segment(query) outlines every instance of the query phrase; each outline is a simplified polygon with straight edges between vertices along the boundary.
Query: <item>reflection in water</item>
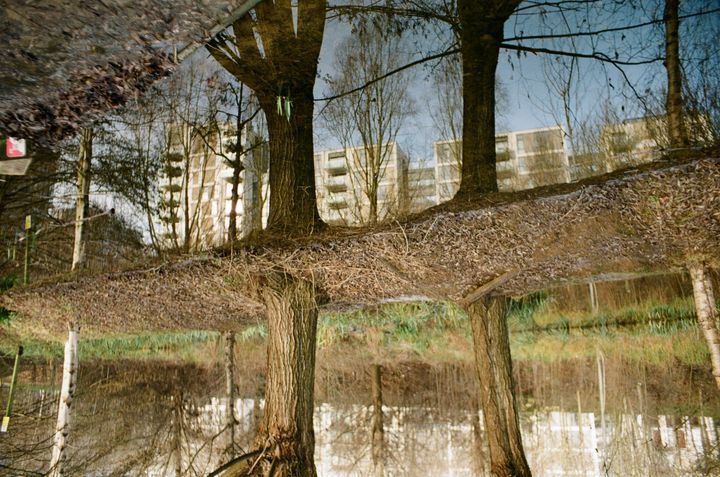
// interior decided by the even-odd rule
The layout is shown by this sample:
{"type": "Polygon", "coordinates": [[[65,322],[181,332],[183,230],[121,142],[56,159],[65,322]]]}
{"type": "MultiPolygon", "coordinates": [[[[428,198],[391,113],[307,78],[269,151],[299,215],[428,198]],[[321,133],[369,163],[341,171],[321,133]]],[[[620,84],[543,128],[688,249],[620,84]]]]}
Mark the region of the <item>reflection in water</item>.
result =
{"type": "MultiPolygon", "coordinates": [[[[638,476],[642,475],[671,476],[691,475],[705,454],[714,452],[718,444],[718,436],[713,417],[696,418],[668,416],[649,417],[641,415],[620,414],[606,417],[604,426],[595,413],[580,413],[549,411],[522,414],[523,439],[528,459],[534,475],[541,476],[638,476]]],[[[447,412],[417,407],[384,407],[388,453],[387,476],[429,475],[455,477],[483,475],[488,466],[476,461],[473,450],[479,443],[473,432],[472,413],[447,412]]],[[[316,463],[319,477],[372,475],[370,440],[372,408],[368,406],[337,406],[322,404],[315,411],[316,449],[316,463]]],[[[200,408],[199,423],[209,433],[218,432],[222,427],[225,405],[222,400],[215,399],[200,408]]],[[[234,408],[245,433],[252,432],[252,426],[263,407],[262,400],[238,399],[234,408]]],[[[483,426],[479,439],[485,439],[483,426]]],[[[158,471],[157,476],[166,475],[158,471]]]]}
{"type": "MultiPolygon", "coordinates": [[[[225,423],[224,377],[220,368],[142,362],[82,366],[70,439],[68,476],[203,476],[218,466],[229,443],[225,423]]],[[[608,402],[617,402],[602,419],[591,404],[598,399],[588,387],[576,387],[578,400],[582,395],[582,412],[561,403],[573,402],[568,393],[553,404],[540,393],[541,386],[528,386],[534,380],[520,379],[527,411],[521,415],[527,456],[535,476],[570,475],[664,476],[703,475],[700,467],[717,463],[718,434],[711,417],[682,417],[686,414],[703,415],[704,398],[699,399],[700,407],[690,413],[686,402],[664,402],[662,409],[676,408],[678,416],[650,404],[645,390],[619,395],[620,386],[608,386],[608,402]]],[[[474,419],[467,400],[475,391],[459,367],[414,373],[405,365],[397,381],[391,368],[387,374],[388,406],[383,407],[387,453],[386,476],[454,476],[489,475],[488,463],[478,456],[487,455],[482,418],[474,419]],[[406,385],[421,374],[427,376],[403,393],[395,382],[406,385]]],[[[352,400],[327,400],[329,390],[317,392],[319,401],[333,401],[319,405],[315,413],[317,470],[320,477],[372,475],[371,435],[372,411],[368,389],[369,375],[359,369],[356,381],[344,380],[341,388],[352,400]]],[[[42,475],[48,470],[58,403],[58,372],[35,366],[24,371],[9,434],[0,434],[0,475],[42,475]]],[[[263,400],[247,398],[235,400],[237,448],[248,450],[262,414],[263,400]]],[[[239,377],[241,396],[262,396],[261,374],[253,370],[251,375],[239,377]]],[[[321,374],[317,384],[322,390],[333,378],[321,374]]],[[[572,381],[583,383],[582,376],[572,375],[572,381]]],[[[6,390],[0,391],[0,401],[5,401],[6,390]]],[[[540,368],[532,375],[539,379],[540,368]]],[[[652,381],[646,387],[657,387],[652,381]]]]}

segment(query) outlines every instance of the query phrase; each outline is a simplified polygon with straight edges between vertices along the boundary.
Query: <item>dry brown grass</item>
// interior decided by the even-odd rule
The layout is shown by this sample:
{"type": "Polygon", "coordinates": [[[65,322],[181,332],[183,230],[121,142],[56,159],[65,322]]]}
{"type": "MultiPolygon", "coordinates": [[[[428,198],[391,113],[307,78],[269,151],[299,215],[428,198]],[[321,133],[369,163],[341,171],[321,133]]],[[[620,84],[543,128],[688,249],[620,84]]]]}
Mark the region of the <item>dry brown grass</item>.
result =
{"type": "Polygon", "coordinates": [[[720,160],[707,159],[622,177],[595,185],[576,184],[545,190],[546,194],[565,192],[560,195],[496,195],[465,203],[461,211],[455,203],[405,222],[363,231],[330,231],[318,236],[295,241],[270,241],[234,247],[232,254],[184,260],[149,269],[26,287],[2,296],[2,304],[18,312],[22,322],[34,327],[64,332],[66,320],[77,319],[91,333],[169,329],[237,329],[262,316],[263,308],[257,292],[265,273],[280,269],[313,281],[321,289],[328,307],[364,306],[392,299],[425,297],[459,302],[494,278],[512,272],[496,293],[519,294],[557,282],[582,280],[590,276],[619,271],[635,272],[680,267],[689,260],[702,260],[717,267],[720,245],[720,160]]]}

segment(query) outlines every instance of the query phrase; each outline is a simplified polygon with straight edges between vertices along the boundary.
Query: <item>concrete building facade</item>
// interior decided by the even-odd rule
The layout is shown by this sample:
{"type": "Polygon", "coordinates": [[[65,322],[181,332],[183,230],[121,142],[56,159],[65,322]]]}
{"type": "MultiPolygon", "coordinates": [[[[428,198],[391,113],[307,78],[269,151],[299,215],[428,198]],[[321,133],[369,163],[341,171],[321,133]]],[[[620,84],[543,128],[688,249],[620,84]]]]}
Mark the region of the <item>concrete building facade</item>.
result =
{"type": "MultiPolygon", "coordinates": [[[[185,243],[185,234],[189,233],[188,245],[193,249],[205,249],[223,244],[227,240],[232,206],[232,184],[233,168],[227,163],[226,158],[234,158],[234,153],[230,151],[236,139],[234,129],[228,126],[215,133],[208,135],[203,139],[197,134],[187,130],[184,137],[172,143],[166,158],[166,164],[159,184],[161,199],[161,213],[158,225],[164,245],[171,248],[185,243]]],[[[238,188],[239,199],[236,207],[238,235],[241,235],[241,226],[244,213],[243,205],[247,194],[257,193],[256,188],[248,187],[247,180],[259,176],[262,185],[260,191],[262,198],[267,198],[267,164],[267,148],[261,148],[250,153],[260,167],[248,167],[248,157],[241,157],[246,168],[241,173],[238,188]]],[[[269,204],[267,200],[261,200],[263,226],[266,222],[269,204]]],[[[244,131],[240,140],[245,141],[244,131]]]]}
{"type": "Polygon", "coordinates": [[[321,151],[315,154],[316,190],[320,215],[326,223],[338,225],[363,225],[371,223],[371,201],[373,182],[377,183],[377,222],[404,214],[407,209],[408,193],[408,157],[394,141],[380,146],[373,146],[373,151],[367,151],[362,147],[321,151]]]}
{"type": "MultiPolygon", "coordinates": [[[[502,192],[524,190],[551,184],[571,182],[570,164],[565,149],[564,133],[560,126],[509,132],[496,133],[496,165],[498,189],[502,192]]],[[[433,144],[434,152],[436,191],[435,203],[441,203],[453,198],[460,186],[462,151],[462,140],[437,141],[433,144]]]]}

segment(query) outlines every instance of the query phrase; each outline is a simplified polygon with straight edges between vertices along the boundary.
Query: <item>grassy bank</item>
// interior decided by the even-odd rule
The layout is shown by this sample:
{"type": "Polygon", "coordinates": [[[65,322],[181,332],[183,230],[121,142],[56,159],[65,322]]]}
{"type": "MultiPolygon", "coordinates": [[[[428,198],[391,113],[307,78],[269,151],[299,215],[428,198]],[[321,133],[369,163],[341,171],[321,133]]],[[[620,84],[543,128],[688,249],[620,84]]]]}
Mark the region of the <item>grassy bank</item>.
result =
{"type": "MultiPolygon", "coordinates": [[[[630,307],[596,313],[577,311],[564,311],[551,299],[542,293],[511,302],[508,319],[513,357],[517,362],[525,360],[547,362],[594,357],[599,350],[607,356],[657,365],[676,362],[691,366],[706,366],[709,361],[708,351],[696,323],[692,302],[688,299],[678,299],[668,304],[650,302],[630,307]]],[[[399,355],[408,355],[429,363],[472,361],[472,347],[468,319],[462,310],[449,303],[389,304],[378,309],[321,315],[318,327],[318,347],[322,350],[343,349],[344,353],[356,353],[381,361],[391,361],[399,355]]],[[[82,340],[81,352],[83,358],[94,359],[143,358],[196,361],[217,359],[223,346],[218,332],[194,331],[173,333],[160,333],[137,336],[119,336],[82,340]]],[[[5,321],[0,329],[0,352],[10,356],[21,340],[27,357],[57,357],[62,355],[62,343],[22,338],[13,334],[11,319],[5,321]]],[[[246,352],[260,351],[267,332],[264,324],[256,324],[238,334],[238,340],[246,352]]]]}
{"type": "MultiPolygon", "coordinates": [[[[100,339],[81,339],[81,345],[79,349],[80,359],[101,360],[128,359],[163,359],[173,361],[200,362],[214,356],[220,334],[216,332],[206,331],[192,331],[188,332],[154,334],[133,336],[118,335],[100,339]]],[[[22,344],[24,351],[23,356],[32,359],[40,359],[59,358],[63,356],[64,344],[60,342],[54,342],[35,339],[22,339],[17,336],[6,334],[0,342],[0,353],[10,356],[14,354],[18,343],[22,344]]]]}

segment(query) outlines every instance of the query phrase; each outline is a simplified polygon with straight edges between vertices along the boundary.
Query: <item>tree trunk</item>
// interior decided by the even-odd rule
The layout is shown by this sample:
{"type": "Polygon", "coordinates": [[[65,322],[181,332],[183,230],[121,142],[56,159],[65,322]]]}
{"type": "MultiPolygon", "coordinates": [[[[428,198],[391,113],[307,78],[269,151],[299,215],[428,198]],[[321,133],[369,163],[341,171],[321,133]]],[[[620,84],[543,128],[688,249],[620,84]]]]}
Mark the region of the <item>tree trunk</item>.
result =
{"type": "Polygon", "coordinates": [[[65,451],[70,430],[71,418],[71,406],[73,402],[77,384],[78,356],[78,341],[79,329],[75,324],[71,324],[67,341],[65,345],[63,372],[63,377],[58,412],[57,424],[54,437],[54,445],[53,445],[49,476],[52,477],[60,477],[64,475],[64,467],[67,457],[65,451]]]}
{"type": "Polygon", "coordinates": [[[254,144],[252,151],[244,157],[244,163],[243,200],[243,213],[242,234],[244,238],[262,230],[262,209],[261,205],[262,191],[262,163],[264,163],[263,152],[261,148],[254,144]]]}
{"type": "Polygon", "coordinates": [[[308,91],[297,92],[303,96],[292,96],[292,111],[290,117],[276,113],[276,96],[260,98],[261,105],[266,114],[269,137],[270,161],[269,179],[270,191],[270,209],[267,228],[286,234],[309,234],[322,226],[316,200],[313,147],[313,107],[312,84],[308,91]]]}
{"type": "Polygon", "coordinates": [[[666,103],[667,124],[671,148],[687,147],[688,139],[683,117],[682,79],[679,47],[679,6],[680,0],[666,0],[664,16],[665,26],[665,36],[666,42],[665,46],[666,56],[665,63],[668,82],[668,90],[666,103]]]}
{"type": "Polygon", "coordinates": [[[75,233],[72,265],[70,270],[74,271],[80,268],[84,268],[86,264],[85,248],[86,242],[86,232],[85,221],[89,214],[89,192],[91,181],[90,171],[91,167],[93,134],[92,129],[86,128],[81,130],[77,168],[77,189],[75,219],[75,233]]]}
{"type": "Polygon", "coordinates": [[[461,182],[458,194],[497,192],[496,156],[495,149],[495,77],[504,25],[520,0],[508,0],[497,2],[478,2],[474,0],[458,0],[459,28],[459,35],[461,46],[463,74],[463,124],[461,182]]]}
{"type": "Polygon", "coordinates": [[[480,385],[482,404],[489,450],[492,474],[497,477],[522,477],[531,476],[522,445],[517,407],[515,399],[509,340],[506,318],[506,298],[485,297],[465,309],[471,322],[477,371],[480,385]]]}
{"type": "Polygon", "coordinates": [[[235,456],[235,425],[236,423],[234,411],[235,403],[234,363],[234,352],[235,334],[229,331],[225,333],[225,361],[226,383],[226,421],[225,425],[227,430],[228,440],[228,445],[226,451],[227,457],[231,459],[235,456]]]}
{"type": "Polygon", "coordinates": [[[693,286],[693,292],[698,322],[704,334],[710,353],[713,376],[719,389],[720,389],[720,332],[718,331],[716,305],[710,277],[707,269],[704,264],[699,263],[695,263],[688,266],[693,286]]]}
{"type": "Polygon", "coordinates": [[[237,207],[239,200],[239,186],[241,169],[239,159],[237,161],[233,168],[231,183],[231,207],[229,219],[228,234],[228,242],[234,242],[237,238],[238,234],[237,233],[238,228],[237,225],[237,207]]]}
{"type": "Polygon", "coordinates": [[[285,2],[261,2],[255,8],[255,19],[245,16],[233,23],[234,46],[230,46],[228,37],[216,37],[207,44],[208,51],[230,73],[254,91],[266,117],[269,135],[270,162],[269,181],[271,194],[268,228],[284,234],[309,234],[323,226],[316,204],[313,147],[313,91],[317,73],[318,60],[324,33],[327,0],[304,0],[295,7],[285,2]],[[228,49],[238,49],[239,55],[228,55],[228,49]]]}
{"type": "Polygon", "coordinates": [[[372,457],[375,475],[377,477],[385,477],[385,446],[384,437],[383,414],[382,407],[383,403],[382,392],[382,370],[381,366],[376,364],[373,368],[372,390],[373,406],[372,433],[372,457]]]}
{"type": "Polygon", "coordinates": [[[476,475],[484,477],[488,475],[486,451],[480,419],[480,407],[477,399],[473,399],[472,425],[473,431],[473,460],[474,470],[476,475]]]}
{"type": "Polygon", "coordinates": [[[183,400],[182,393],[178,393],[173,396],[173,453],[174,473],[175,477],[180,477],[182,473],[182,410],[183,400]]]}
{"type": "Polygon", "coordinates": [[[261,475],[279,477],[315,477],[314,450],[315,440],[313,426],[315,352],[317,308],[313,283],[295,278],[285,273],[276,273],[269,276],[267,285],[263,289],[263,299],[267,308],[268,330],[268,347],[265,398],[265,412],[255,442],[255,448],[266,451],[261,466],[261,475]]]}

